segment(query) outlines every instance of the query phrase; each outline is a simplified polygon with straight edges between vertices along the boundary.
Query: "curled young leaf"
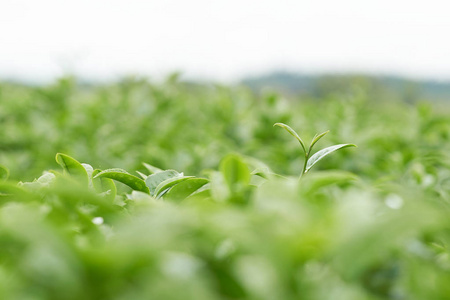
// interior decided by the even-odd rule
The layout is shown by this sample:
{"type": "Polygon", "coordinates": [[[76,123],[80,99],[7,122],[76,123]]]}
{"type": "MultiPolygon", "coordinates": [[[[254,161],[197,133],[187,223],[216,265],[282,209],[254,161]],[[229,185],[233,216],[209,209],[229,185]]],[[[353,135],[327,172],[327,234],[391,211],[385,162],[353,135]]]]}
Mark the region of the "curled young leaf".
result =
{"type": "Polygon", "coordinates": [[[316,134],[312,140],[312,141],[309,148],[309,153],[311,152],[315,144],[324,136],[328,133],[329,133],[329,130],[326,131],[320,134],[316,134]]]}

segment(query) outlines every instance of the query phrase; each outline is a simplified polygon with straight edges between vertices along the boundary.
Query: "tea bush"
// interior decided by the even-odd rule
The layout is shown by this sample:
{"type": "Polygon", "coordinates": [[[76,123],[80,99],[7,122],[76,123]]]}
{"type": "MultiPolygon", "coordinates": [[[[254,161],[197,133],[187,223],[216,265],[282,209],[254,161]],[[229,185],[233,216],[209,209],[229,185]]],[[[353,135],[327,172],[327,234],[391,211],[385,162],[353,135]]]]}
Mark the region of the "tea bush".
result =
{"type": "Polygon", "coordinates": [[[328,99],[286,98],[272,94],[256,95],[245,88],[184,83],[171,76],[165,83],[156,84],[132,78],[112,85],[85,86],[68,77],[50,86],[34,87],[3,83],[0,89],[0,299],[367,299],[450,299],[450,217],[449,118],[447,105],[429,103],[409,104],[382,99],[378,102],[368,101],[363,93],[337,95],[328,99]],[[314,155],[304,143],[305,155],[291,137],[272,124],[282,122],[294,128],[304,140],[312,138],[316,132],[332,131],[314,147],[350,142],[359,145],[307,163],[314,155]],[[318,163],[307,173],[301,165],[312,166],[313,161],[318,163]]]}

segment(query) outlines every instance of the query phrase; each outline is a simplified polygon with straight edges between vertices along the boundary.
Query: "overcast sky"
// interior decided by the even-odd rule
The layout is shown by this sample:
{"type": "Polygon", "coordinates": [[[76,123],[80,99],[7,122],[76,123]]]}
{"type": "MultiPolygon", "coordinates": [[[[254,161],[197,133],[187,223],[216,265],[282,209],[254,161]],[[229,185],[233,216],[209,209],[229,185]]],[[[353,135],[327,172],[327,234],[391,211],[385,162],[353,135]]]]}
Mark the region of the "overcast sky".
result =
{"type": "Polygon", "coordinates": [[[136,73],[157,76],[173,71],[182,71],[185,75],[218,80],[232,80],[246,75],[281,69],[304,72],[355,72],[392,73],[422,78],[450,79],[450,5],[449,1],[379,0],[258,0],[160,0],[0,0],[0,78],[12,78],[45,81],[70,72],[86,78],[107,79],[123,74],[136,73]]]}

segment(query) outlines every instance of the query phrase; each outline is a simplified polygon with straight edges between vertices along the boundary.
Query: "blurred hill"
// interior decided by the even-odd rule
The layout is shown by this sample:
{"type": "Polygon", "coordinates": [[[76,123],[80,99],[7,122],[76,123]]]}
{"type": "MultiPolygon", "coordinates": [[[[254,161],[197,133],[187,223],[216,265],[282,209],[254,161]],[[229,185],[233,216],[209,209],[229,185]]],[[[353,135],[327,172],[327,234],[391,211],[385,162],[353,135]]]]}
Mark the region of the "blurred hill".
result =
{"type": "Polygon", "coordinates": [[[346,74],[306,75],[297,73],[281,72],[275,72],[264,75],[246,78],[241,82],[256,92],[271,91],[288,95],[297,95],[314,98],[321,98],[336,94],[341,95],[347,93],[354,95],[355,92],[362,92],[367,94],[367,97],[375,100],[392,99],[408,102],[414,102],[422,100],[443,101],[450,101],[450,81],[415,80],[393,76],[375,76],[355,74],[346,74]]]}

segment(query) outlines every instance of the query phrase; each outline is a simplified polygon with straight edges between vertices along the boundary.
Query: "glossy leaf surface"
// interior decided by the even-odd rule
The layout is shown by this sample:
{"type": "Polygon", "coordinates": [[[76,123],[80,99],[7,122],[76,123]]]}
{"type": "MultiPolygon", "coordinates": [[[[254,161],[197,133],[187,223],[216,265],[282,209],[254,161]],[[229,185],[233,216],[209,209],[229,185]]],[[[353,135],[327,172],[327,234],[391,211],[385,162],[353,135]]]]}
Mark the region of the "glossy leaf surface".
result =
{"type": "Polygon", "coordinates": [[[315,164],[326,156],[340,149],[341,149],[349,147],[356,147],[356,145],[352,144],[339,144],[337,145],[331,146],[323,149],[317,152],[309,158],[307,164],[306,163],[305,173],[309,171],[314,164],[315,166],[315,164]]]}
{"type": "Polygon", "coordinates": [[[60,153],[59,152],[56,156],[56,161],[63,169],[65,173],[77,178],[87,185],[88,183],[88,174],[85,168],[82,164],[75,159],[68,155],[60,153]]]}
{"type": "Polygon", "coordinates": [[[160,183],[171,178],[178,177],[182,176],[182,174],[174,170],[166,170],[151,175],[146,178],[145,183],[148,188],[151,195],[155,195],[156,188],[157,188],[160,183]]]}
{"type": "Polygon", "coordinates": [[[172,200],[176,201],[185,199],[197,191],[204,186],[209,182],[209,180],[202,178],[187,178],[187,179],[181,182],[174,186],[164,195],[164,199],[168,200],[172,200]]]}
{"type": "Polygon", "coordinates": [[[149,190],[144,181],[136,176],[130,174],[124,170],[116,168],[112,169],[108,169],[101,172],[95,175],[94,178],[109,178],[120,182],[130,187],[135,190],[141,191],[149,194],[149,190]]]}

